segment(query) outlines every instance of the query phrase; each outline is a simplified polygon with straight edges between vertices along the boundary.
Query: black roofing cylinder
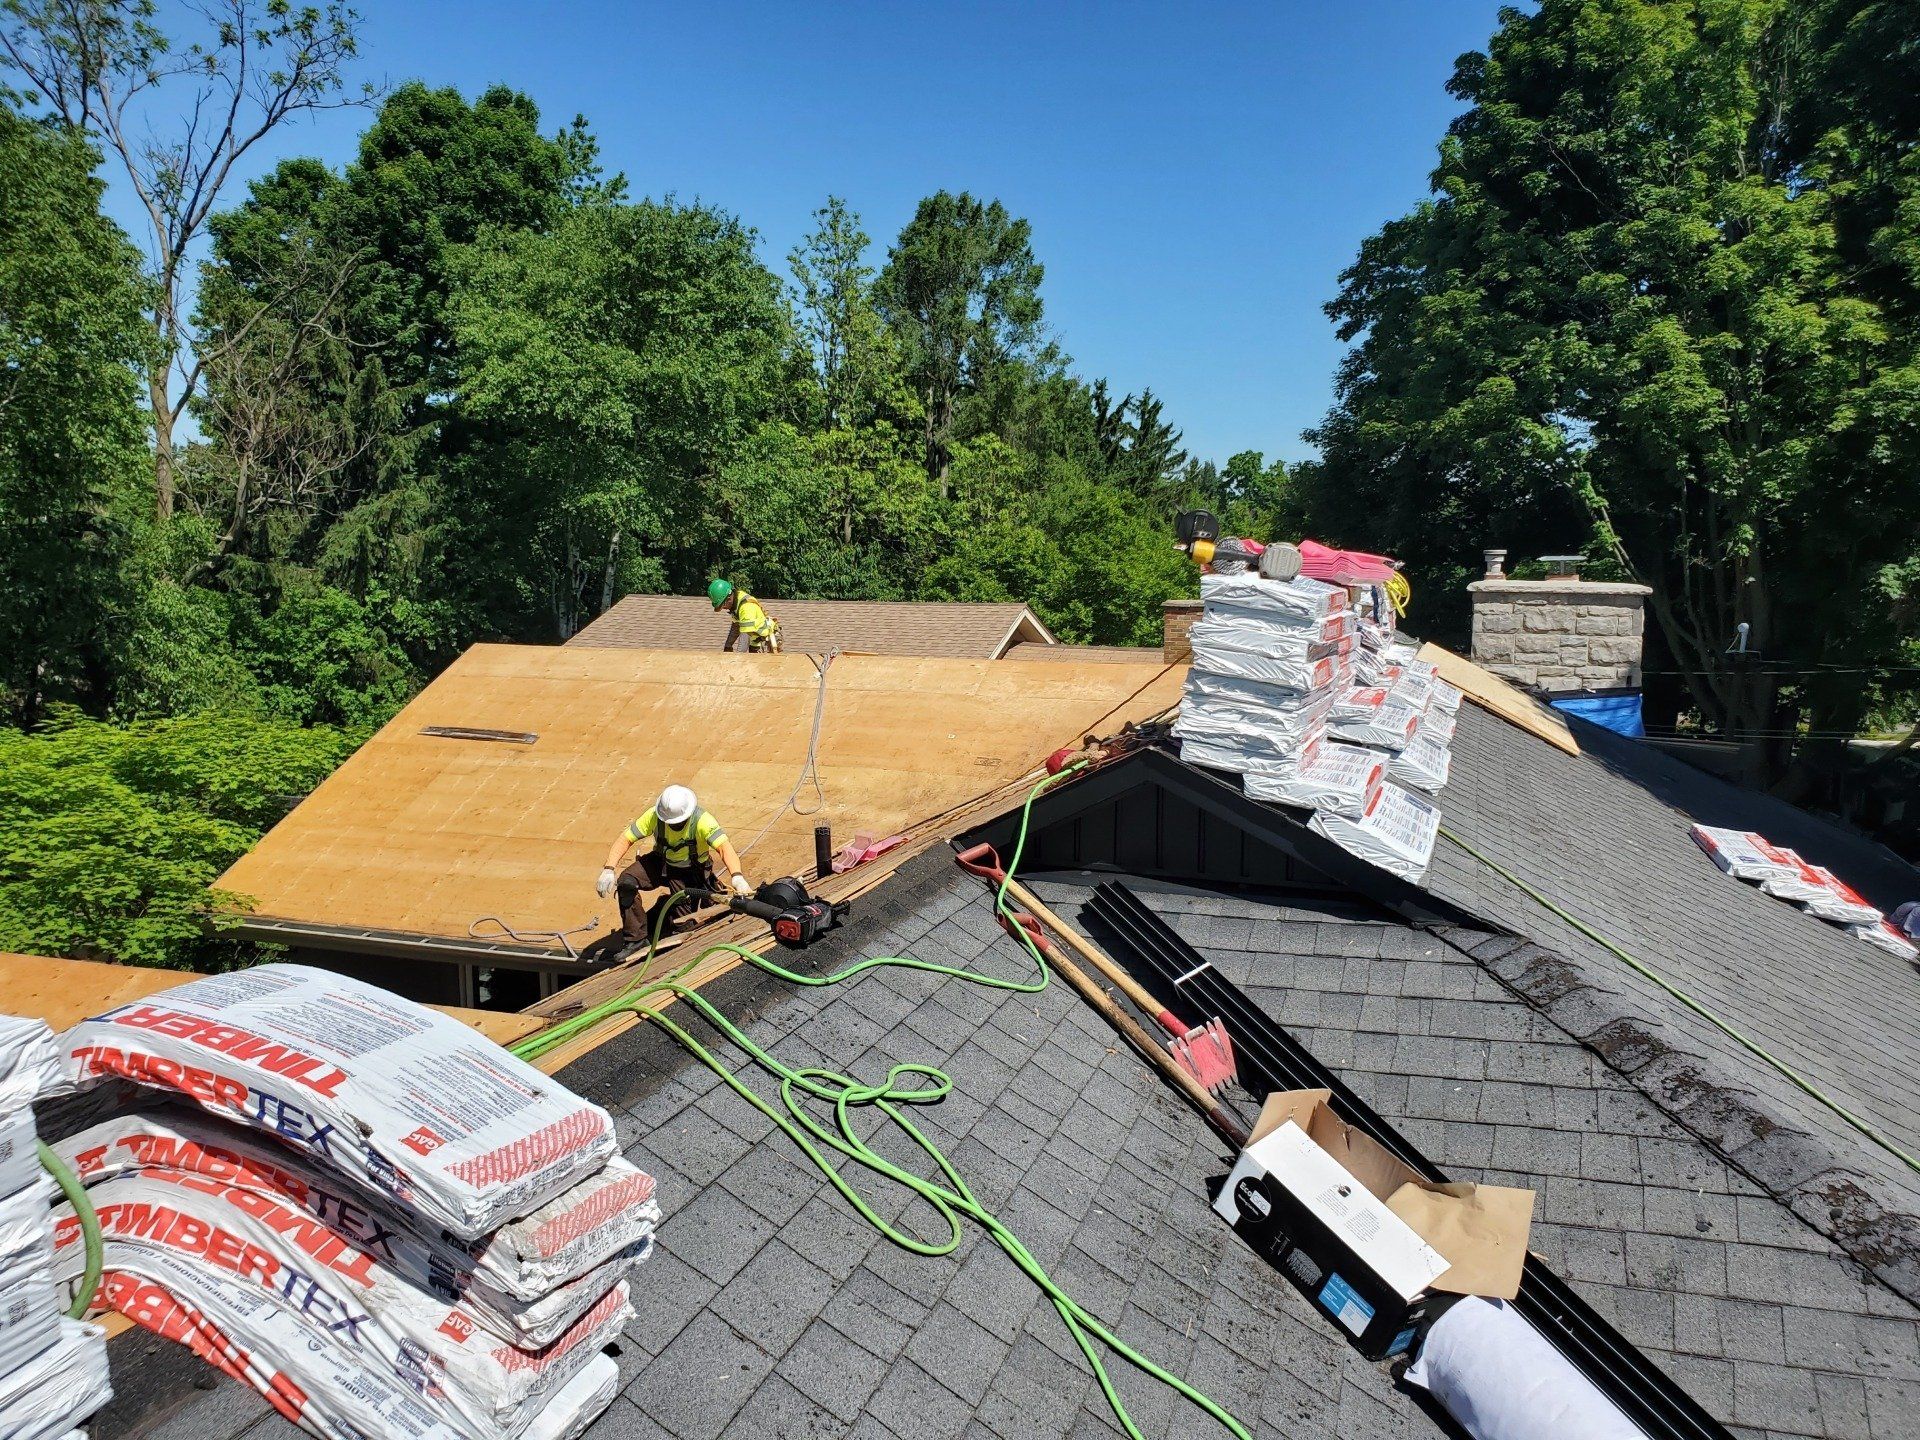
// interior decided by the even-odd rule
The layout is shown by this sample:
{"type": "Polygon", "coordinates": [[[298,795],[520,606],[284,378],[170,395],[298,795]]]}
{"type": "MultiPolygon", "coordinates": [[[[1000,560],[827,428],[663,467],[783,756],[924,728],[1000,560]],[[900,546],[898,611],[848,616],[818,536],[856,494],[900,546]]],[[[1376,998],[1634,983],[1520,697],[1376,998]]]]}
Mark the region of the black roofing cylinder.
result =
{"type": "Polygon", "coordinates": [[[815,827],[814,838],[816,869],[816,879],[822,879],[833,874],[831,830],[830,825],[823,824],[815,827]]]}

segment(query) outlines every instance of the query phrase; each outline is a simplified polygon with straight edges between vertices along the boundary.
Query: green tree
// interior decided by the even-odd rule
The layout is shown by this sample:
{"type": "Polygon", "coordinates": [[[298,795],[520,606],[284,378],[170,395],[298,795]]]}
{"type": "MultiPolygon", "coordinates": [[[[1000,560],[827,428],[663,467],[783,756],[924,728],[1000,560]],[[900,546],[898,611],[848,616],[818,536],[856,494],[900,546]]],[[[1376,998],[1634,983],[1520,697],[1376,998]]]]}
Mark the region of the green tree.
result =
{"type": "Polygon", "coordinates": [[[0,728],[0,949],[184,968],[221,964],[241,957],[233,945],[212,939],[216,905],[244,906],[244,897],[210,893],[208,885],[296,801],[350,753],[357,739],[346,732],[246,717],[207,716],[119,727],[68,717],[33,734],[0,728]]]}
{"type": "Polygon", "coordinates": [[[144,519],[148,466],[138,388],[153,347],[142,312],[147,299],[136,253],[124,234],[100,213],[95,152],[79,136],[24,119],[0,102],[0,702],[10,719],[31,726],[50,698],[104,704],[116,618],[127,604],[124,567],[144,519]]]}
{"type": "Polygon", "coordinates": [[[1033,255],[1029,222],[1010,216],[998,200],[984,203],[964,192],[956,196],[944,190],[922,200],[893,247],[876,285],[881,311],[903,349],[909,377],[924,408],[925,463],[928,474],[947,495],[956,402],[965,391],[979,388],[996,367],[1033,355],[1039,346],[1043,308],[1038,289],[1045,271],[1033,255]]]}
{"type": "Polygon", "coordinates": [[[790,331],[776,281],[754,256],[752,232],[717,210],[651,203],[576,209],[549,233],[495,232],[463,256],[452,322],[462,363],[461,408],[475,434],[461,459],[452,531],[480,624],[504,633],[565,638],[626,589],[663,584],[678,548],[683,571],[719,472],[740,442],[767,416],[780,389],[790,331]]]}
{"type": "Polygon", "coordinates": [[[1131,487],[1142,493],[1150,493],[1168,484],[1186,463],[1188,453],[1179,445],[1183,434],[1164,418],[1164,402],[1146,387],[1132,404],[1133,418],[1127,427],[1127,449],[1121,469],[1131,487]]]}
{"type": "Polygon", "coordinates": [[[814,213],[816,229],[787,256],[795,291],[797,332],[809,351],[821,390],[827,428],[854,428],[911,408],[911,397],[904,387],[898,347],[880,317],[873,295],[874,270],[864,260],[871,242],[858,217],[841,197],[832,197],[814,213]]]}
{"type": "Polygon", "coordinates": [[[158,344],[147,370],[148,404],[155,443],[156,510],[163,521],[173,513],[175,431],[198,387],[208,350],[197,342],[189,319],[195,253],[238,165],[270,134],[292,117],[370,100],[372,87],[349,92],[344,77],[357,51],[358,15],[339,0],[299,8],[283,0],[222,0],[199,13],[207,33],[183,43],[160,28],[154,0],[5,0],[0,5],[0,60],[22,76],[31,96],[68,127],[97,141],[117,159],[148,220],[154,283],[147,293],[158,344]],[[178,126],[170,133],[157,131],[153,120],[162,95],[177,95],[178,126]]]}
{"type": "Polygon", "coordinates": [[[1836,199],[1851,183],[1845,167],[1793,123],[1800,86],[1821,83],[1811,6],[1794,0],[1549,0],[1535,14],[1508,10],[1487,54],[1462,58],[1450,88],[1469,108],[1451,125],[1434,178],[1435,198],[1366,242],[1330,311],[1355,345],[1338,375],[1336,407],[1314,437],[1324,450],[1308,497],[1338,536],[1423,560],[1415,591],[1434,578],[1453,591],[1480,546],[1576,548],[1576,535],[1652,588],[1652,614],[1704,717],[1730,731],[1774,733],[1808,712],[1823,724],[1846,723],[1839,690],[1781,685],[1779,670],[1878,661],[1887,653],[1858,623],[1865,584],[1910,553],[1919,495],[1908,474],[1865,488],[1852,461],[1872,431],[1909,427],[1911,387],[1890,379],[1904,365],[1882,309],[1855,284],[1837,248],[1836,199]],[[1724,655],[1741,622],[1770,665],[1734,665],[1724,655]]]}

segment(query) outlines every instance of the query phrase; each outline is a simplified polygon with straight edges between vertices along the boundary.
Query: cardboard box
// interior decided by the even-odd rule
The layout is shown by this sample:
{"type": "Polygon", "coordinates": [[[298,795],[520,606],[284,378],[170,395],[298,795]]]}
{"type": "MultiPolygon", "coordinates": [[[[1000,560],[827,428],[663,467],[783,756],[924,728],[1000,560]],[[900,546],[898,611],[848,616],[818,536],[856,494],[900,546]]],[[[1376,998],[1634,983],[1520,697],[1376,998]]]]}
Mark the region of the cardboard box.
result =
{"type": "Polygon", "coordinates": [[[1428,1181],[1370,1137],[1344,1123],[1331,1109],[1329,1090],[1280,1091],[1268,1097],[1248,1143],[1215,1201],[1215,1210],[1341,1327],[1364,1355],[1377,1359],[1403,1352],[1413,1343],[1436,1295],[1461,1293],[1510,1300],[1518,1291],[1530,1230],[1534,1193],[1526,1189],[1428,1181]]]}

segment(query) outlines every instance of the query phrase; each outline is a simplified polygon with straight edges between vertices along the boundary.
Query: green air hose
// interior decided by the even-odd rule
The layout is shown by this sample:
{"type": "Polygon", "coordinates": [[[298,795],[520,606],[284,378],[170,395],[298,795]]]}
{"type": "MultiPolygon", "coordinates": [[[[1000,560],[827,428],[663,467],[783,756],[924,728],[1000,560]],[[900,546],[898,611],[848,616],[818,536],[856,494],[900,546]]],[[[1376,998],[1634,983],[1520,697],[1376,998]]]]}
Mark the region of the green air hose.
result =
{"type": "Polygon", "coordinates": [[[41,1165],[55,1181],[80,1221],[85,1249],[85,1270],[82,1282],[68,1311],[69,1317],[76,1320],[83,1318],[98,1288],[103,1270],[103,1243],[99,1220],[82,1184],[55,1152],[43,1142],[37,1142],[37,1152],[41,1165]]]}
{"type": "MultiPolygon", "coordinates": [[[[825,1067],[789,1067],[755,1043],[699,993],[680,982],[685,974],[710,955],[726,952],[794,985],[833,986],[881,966],[914,969],[1015,993],[1036,993],[1046,987],[1051,972],[1042,953],[1016,924],[1011,927],[1039,968],[1035,980],[1018,981],[905,957],[873,957],[826,976],[805,976],[736,944],[716,944],[657,980],[646,981],[667,915],[680,895],[658,910],[641,978],[620,996],[510,1048],[524,1059],[532,1060],[614,1016],[628,1013],[656,1024],[790,1138],[864,1220],[895,1245],[931,1258],[950,1254],[960,1245],[962,1216],[979,1225],[1052,1304],[1084,1354],[1113,1413],[1132,1440],[1143,1440],[1112,1382],[1095,1341],[1187,1399],[1242,1440],[1251,1440],[1248,1430],[1214,1401],[1125,1343],[1056,1283],[1015,1234],[977,1199],[951,1161],[912,1122],[902,1106],[935,1103],[951,1092],[951,1076],[934,1066],[908,1062],[892,1065],[883,1084],[866,1084],[825,1067]],[[912,1191],[929,1204],[947,1227],[943,1239],[925,1241],[885,1220],[823,1152],[824,1148],[912,1191]],[[766,1101],[661,1008],[677,999],[684,1002],[779,1082],[783,1111],[766,1101]],[[855,1113],[868,1106],[876,1109],[928,1157],[940,1178],[929,1178],[887,1160],[855,1131],[855,1113]],[[807,1109],[807,1101],[832,1104],[831,1128],[807,1109]]],[[[1025,799],[1013,855],[993,899],[997,914],[1012,916],[1005,896],[1024,849],[1033,803],[1044,790],[1082,767],[1076,764],[1038,782],[1025,799]]]]}
{"type": "Polygon", "coordinates": [[[1599,945],[1729,1037],[1733,1041],[1784,1076],[1807,1095],[1839,1117],[1859,1133],[1916,1172],[1920,1172],[1920,1161],[1820,1089],[1816,1084],[1624,949],[1442,824],[1438,832],[1463,851],[1516,887],[1579,933],[1599,945]]]}

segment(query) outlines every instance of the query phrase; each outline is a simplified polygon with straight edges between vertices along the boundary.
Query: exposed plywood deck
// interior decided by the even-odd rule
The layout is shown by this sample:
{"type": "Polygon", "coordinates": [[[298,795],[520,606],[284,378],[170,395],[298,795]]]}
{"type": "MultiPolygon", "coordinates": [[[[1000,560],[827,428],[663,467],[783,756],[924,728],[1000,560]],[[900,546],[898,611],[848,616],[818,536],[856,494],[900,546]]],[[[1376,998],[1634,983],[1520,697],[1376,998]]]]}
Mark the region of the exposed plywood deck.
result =
{"type": "Polygon", "coordinates": [[[1535,735],[1568,754],[1578,756],[1580,749],[1562,715],[1506,680],[1444,648],[1429,641],[1422,645],[1417,658],[1434,665],[1440,677],[1452,684],[1478,705],[1512,724],[1535,735]]]}
{"type": "MultiPolygon", "coordinates": [[[[148,997],[198,978],[190,972],[0,952],[0,1013],[41,1018],[57,1033],[85,1018],[148,997]]],[[[476,1029],[499,1045],[506,1045],[542,1027],[544,1021],[531,1015],[435,1006],[476,1029]]]]}
{"type": "MultiPolygon", "coordinates": [[[[592,886],[610,841],[667,783],[688,783],[742,846],[781,811],[806,754],[819,680],[808,657],[483,645],[468,651],[219,880],[220,887],[249,896],[261,917],[463,938],[476,918],[492,915],[521,931],[573,929],[597,917],[600,934],[615,924],[614,901],[597,898],[592,886]],[[419,733],[433,724],[537,733],[532,745],[435,738],[419,733]]],[[[837,840],[905,831],[1032,771],[1052,749],[1176,705],[1184,670],[1155,663],[1012,666],[984,661],[846,656],[830,665],[818,762],[826,800],[814,813],[781,815],[745,859],[754,878],[811,870],[814,825],[829,823],[837,840]]]]}

